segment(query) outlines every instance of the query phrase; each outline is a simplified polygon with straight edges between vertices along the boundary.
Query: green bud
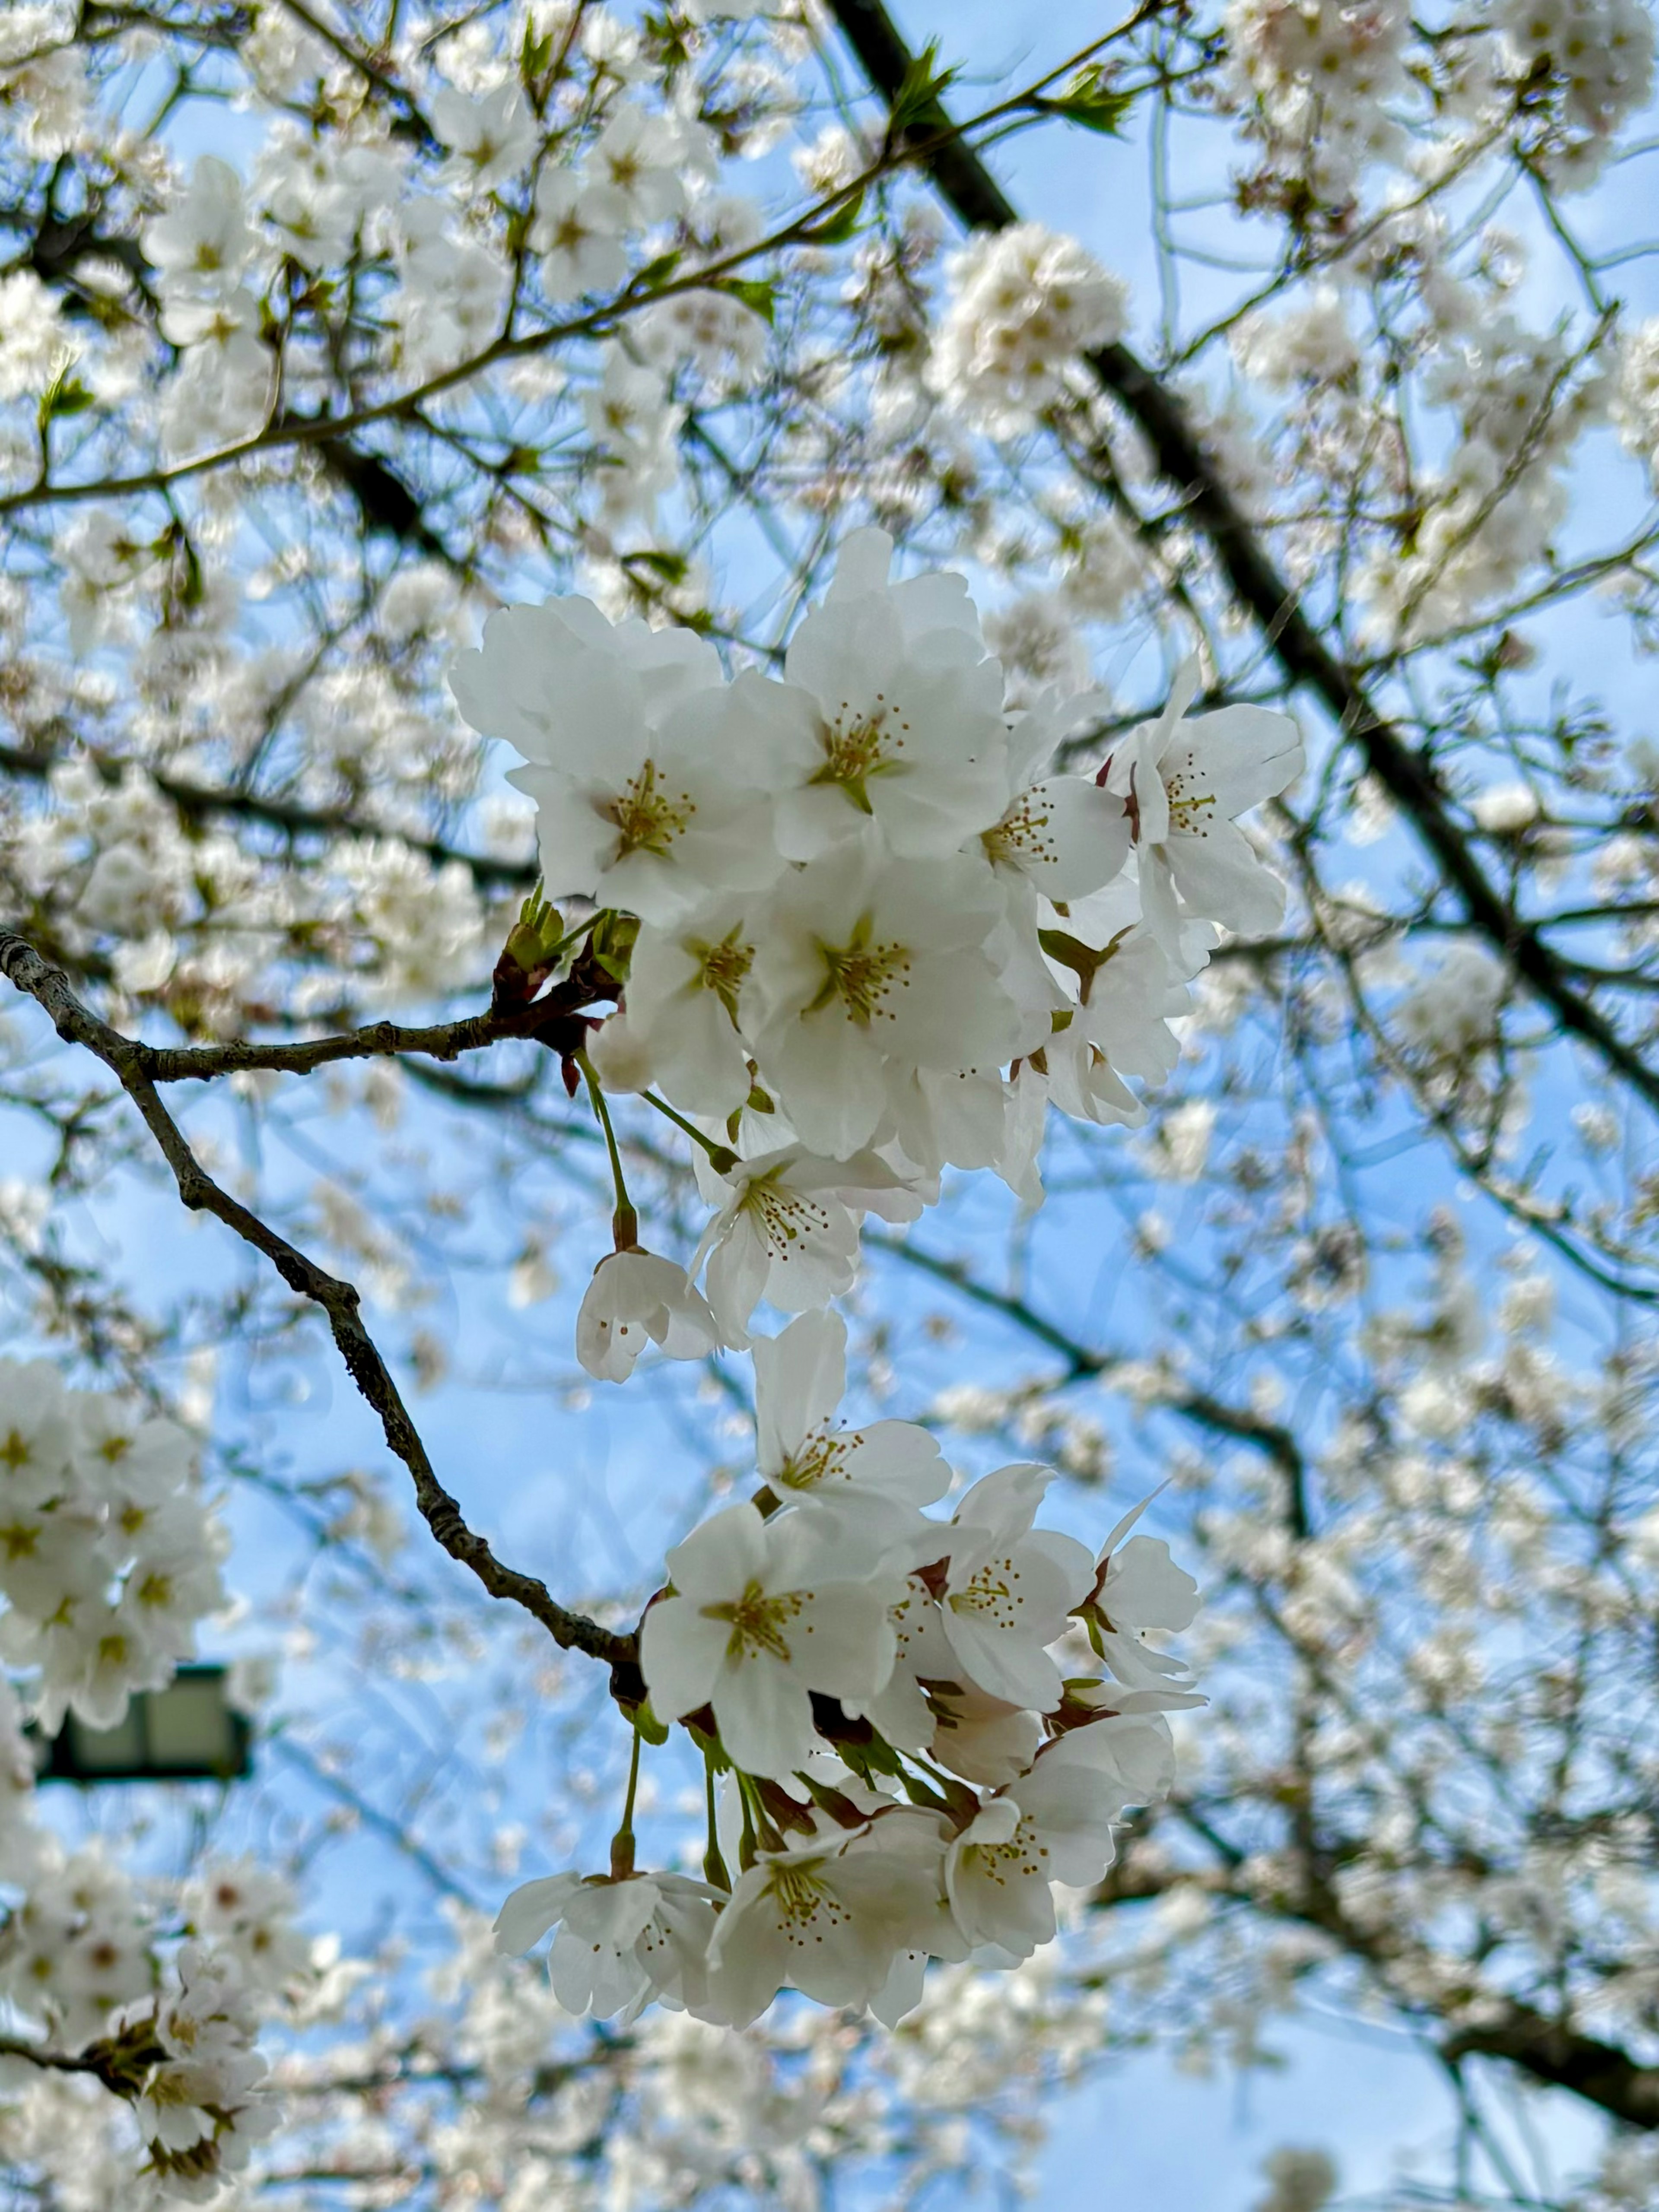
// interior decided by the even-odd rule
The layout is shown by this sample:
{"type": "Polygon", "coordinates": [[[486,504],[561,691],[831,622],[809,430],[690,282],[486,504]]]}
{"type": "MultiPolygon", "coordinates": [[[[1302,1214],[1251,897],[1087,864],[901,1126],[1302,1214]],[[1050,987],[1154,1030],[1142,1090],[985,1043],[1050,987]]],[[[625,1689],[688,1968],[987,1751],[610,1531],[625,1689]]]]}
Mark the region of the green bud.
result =
{"type": "Polygon", "coordinates": [[[546,899],[539,883],[523,902],[519,918],[507,940],[505,957],[526,974],[548,969],[565,935],[563,919],[557,908],[546,899]]]}

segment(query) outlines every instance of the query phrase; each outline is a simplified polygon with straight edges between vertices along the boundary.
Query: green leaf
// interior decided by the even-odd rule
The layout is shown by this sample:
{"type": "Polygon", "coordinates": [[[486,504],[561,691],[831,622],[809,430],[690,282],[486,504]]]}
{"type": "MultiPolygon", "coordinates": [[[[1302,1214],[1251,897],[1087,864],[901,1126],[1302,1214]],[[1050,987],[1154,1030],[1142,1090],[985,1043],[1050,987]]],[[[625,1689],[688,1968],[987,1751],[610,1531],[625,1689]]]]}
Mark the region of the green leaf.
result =
{"type": "Polygon", "coordinates": [[[634,943],[638,934],[639,924],[636,919],[606,908],[595,923],[588,940],[590,955],[601,969],[620,984],[627,983],[634,943]]]}
{"type": "Polygon", "coordinates": [[[775,322],[775,286],[771,281],[730,277],[720,280],[716,288],[735,298],[770,326],[775,322]]]}
{"type": "Polygon", "coordinates": [[[848,241],[857,233],[865,193],[860,190],[816,224],[804,229],[799,234],[799,242],[817,245],[838,245],[848,241]]]}
{"type": "Polygon", "coordinates": [[[508,934],[503,956],[526,974],[540,977],[550,971],[551,964],[563,941],[564,924],[558,908],[546,900],[539,879],[535,890],[524,900],[518,921],[508,934]]]}
{"type": "Polygon", "coordinates": [[[42,432],[53,420],[76,415],[93,405],[92,394],[71,374],[72,360],[65,359],[42,394],[38,410],[38,422],[42,432]]]}
{"type": "Polygon", "coordinates": [[[671,551],[644,550],[623,556],[624,566],[646,568],[672,586],[684,583],[690,571],[690,563],[686,556],[671,551]]]}
{"type": "Polygon", "coordinates": [[[1119,137],[1134,100],[1133,92],[1114,88],[1108,82],[1103,66],[1097,64],[1080,71],[1062,95],[1041,99],[1038,104],[1043,112],[1056,116],[1103,136],[1119,137]]]}
{"type": "Polygon", "coordinates": [[[521,57],[521,78],[526,84],[543,75],[551,64],[554,51],[554,37],[550,32],[540,39],[533,38],[532,24],[526,22],[521,57]]]}
{"type": "Polygon", "coordinates": [[[890,129],[896,136],[915,121],[931,118],[943,94],[958,74],[956,67],[939,69],[938,65],[939,41],[933,39],[910,61],[890,105],[890,129]]]}
{"type": "Polygon", "coordinates": [[[677,248],[661,254],[642,266],[632,280],[631,289],[636,292],[646,291],[664,282],[674,272],[683,257],[682,250],[677,248]]]}

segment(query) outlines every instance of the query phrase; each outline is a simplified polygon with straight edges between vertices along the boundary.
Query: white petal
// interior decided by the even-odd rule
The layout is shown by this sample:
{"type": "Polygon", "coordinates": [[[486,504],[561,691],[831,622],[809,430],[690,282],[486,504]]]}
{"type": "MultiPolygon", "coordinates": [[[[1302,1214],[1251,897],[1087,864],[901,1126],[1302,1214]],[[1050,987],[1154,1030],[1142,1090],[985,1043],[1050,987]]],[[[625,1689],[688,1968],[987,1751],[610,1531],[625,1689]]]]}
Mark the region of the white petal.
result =
{"type": "Polygon", "coordinates": [[[1042,1712],[1051,1711],[1060,1703],[1063,1685],[1057,1668],[1042,1645],[986,1626],[975,1617],[948,1606],[942,1609],[941,1624],[959,1666],[970,1682],[993,1697],[1042,1712]]]}
{"type": "Polygon", "coordinates": [[[836,1698],[863,1700],[878,1695],[892,1671],[896,1644],[884,1589],[856,1583],[829,1583],[805,1599],[788,1634],[796,1671],[811,1688],[836,1698]]]}
{"type": "Polygon", "coordinates": [[[713,1515],[667,1553],[666,1565],[678,1590],[702,1602],[729,1601],[739,1595],[748,1583],[763,1577],[770,1554],[764,1524],[757,1508],[744,1500],[713,1515]]]}
{"type": "Polygon", "coordinates": [[[838,1313],[805,1313],[775,1337],[757,1339],[751,1348],[755,1368],[758,1468],[763,1476],[776,1473],[811,1430],[833,1417],[845,1389],[847,1328],[838,1313]]]}
{"type": "Polygon", "coordinates": [[[775,1779],[785,1778],[803,1764],[817,1744],[807,1688],[791,1669],[762,1652],[726,1665],[714,1687],[713,1700],[722,1744],[734,1764],[746,1772],[775,1779]]]}
{"type": "Polygon", "coordinates": [[[571,1898],[581,1888],[581,1877],[571,1871],[534,1880],[509,1893],[494,1923],[495,1951],[506,1955],[520,1954],[529,1950],[562,1916],[571,1898]]]}
{"type": "Polygon", "coordinates": [[[647,1611],[641,1634],[641,1665],[653,1709],[662,1719],[678,1718],[708,1703],[720,1674],[731,1634],[728,1625],[708,1618],[693,1598],[678,1596],[659,1601],[647,1611]]]}

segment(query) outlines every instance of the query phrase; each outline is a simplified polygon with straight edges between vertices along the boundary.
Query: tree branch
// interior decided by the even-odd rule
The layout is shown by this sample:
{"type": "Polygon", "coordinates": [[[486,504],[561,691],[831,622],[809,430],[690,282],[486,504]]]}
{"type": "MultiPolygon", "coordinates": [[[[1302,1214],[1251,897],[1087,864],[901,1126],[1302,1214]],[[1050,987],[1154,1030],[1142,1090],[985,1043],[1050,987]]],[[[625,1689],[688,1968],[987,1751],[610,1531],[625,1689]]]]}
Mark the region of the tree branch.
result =
{"type": "Polygon", "coordinates": [[[122,2094],[111,2079],[111,2069],[95,2051],[81,2054],[65,2053],[36,2045],[19,2037],[0,2035],[0,2059],[18,2059],[45,2070],[93,2077],[117,2094],[122,2094]]]}
{"type": "MultiPolygon", "coordinates": [[[[1091,1893],[1091,1902],[1099,1910],[1157,1900],[1177,1888],[1196,1888],[1283,1922],[1318,1931],[1376,1977],[1383,1994],[1406,2014],[1421,2023],[1424,2008],[1390,1987],[1390,1969],[1424,1955],[1419,1948],[1358,1925],[1342,1909],[1323,1868],[1362,1856],[1356,1845],[1324,1843],[1311,1864],[1304,1851],[1302,1885],[1266,1895],[1247,1870],[1251,1862],[1188,1805],[1171,1797],[1163,1812],[1182,1821],[1215,1852],[1218,1864],[1208,1872],[1176,1863],[1161,1863],[1145,1854],[1127,1854],[1091,1893]]],[[[1511,2064],[1543,2086],[1565,2089],[1620,2123],[1649,2133],[1659,2129],[1659,2067],[1638,2062],[1627,2052],[1516,1998],[1482,1992],[1483,2018],[1432,2039],[1434,2051],[1450,2065],[1472,2056],[1511,2064]]]]}
{"type": "MultiPolygon", "coordinates": [[[[1659,1109],[1659,1073],[1622,1038],[1601,1009],[1572,988],[1554,954],[1486,878],[1446,800],[1432,768],[1378,710],[1352,672],[1328,647],[1209,459],[1183,405],[1166,384],[1126,346],[1117,343],[1093,350],[1086,359],[1102,388],[1118,401],[1146,436],[1161,476],[1182,495],[1188,520],[1206,539],[1237,599],[1254,616],[1267,644],[1291,682],[1317,696],[1426,847],[1477,931],[1553,1012],[1565,1030],[1583,1041],[1653,1109],[1659,1109]]],[[[995,231],[1014,226],[1020,216],[974,149],[957,136],[939,136],[951,126],[941,104],[935,100],[916,113],[904,136],[917,161],[964,226],[995,231]]],[[[881,0],[828,0],[830,9],[873,86],[890,103],[906,81],[914,58],[881,0]]]]}
{"type": "MultiPolygon", "coordinates": [[[[866,1224],[863,1243],[888,1252],[950,1286],[968,1301],[1000,1314],[1066,1362],[1063,1382],[1109,1377],[1112,1369],[1130,1364],[1127,1354],[1085,1346],[1015,1294],[999,1291],[971,1275],[965,1266],[929,1252],[908,1240],[875,1231],[866,1224]]],[[[1306,1460],[1292,1432],[1285,1426],[1171,1379],[1170,1389],[1152,1403],[1198,1428],[1254,1446],[1277,1464],[1287,1481],[1291,1531],[1298,1541],[1310,1534],[1306,1460]]]]}
{"type": "MultiPolygon", "coordinates": [[[[359,1293],[354,1285],[329,1274],[218,1185],[204,1170],[159,1097],[154,1064],[184,1061],[161,1080],[225,1071],[235,1066],[289,1065],[285,1053],[307,1054],[312,1048],[275,1048],[279,1058],[247,1047],[204,1048],[209,1060],[233,1058],[210,1068],[192,1064],[192,1053],[164,1054],[123,1036],[80,1003],[65,976],[15,933],[0,933],[0,973],[42,1006],[62,1040],[89,1050],[115,1074],[149,1128],[173,1174],[185,1208],[211,1213],[268,1260],[292,1291],[321,1308],[352,1382],[380,1420],[388,1446],[412,1476],[417,1508],[442,1549],[471,1571],[492,1596],[516,1602],[540,1622],[562,1648],[577,1650],[611,1667],[613,1694],[637,1697],[637,1643],[558,1604],[541,1581],[504,1565],[465,1520],[457,1501],[441,1485],[387,1366],[361,1319],[359,1293]]],[[[370,1030],[356,1038],[320,1042],[349,1046],[375,1035],[370,1030]]],[[[486,1015],[451,1027],[465,1030],[493,1018],[486,1015]]],[[[546,1018],[545,1001],[527,1010],[546,1018]]]]}

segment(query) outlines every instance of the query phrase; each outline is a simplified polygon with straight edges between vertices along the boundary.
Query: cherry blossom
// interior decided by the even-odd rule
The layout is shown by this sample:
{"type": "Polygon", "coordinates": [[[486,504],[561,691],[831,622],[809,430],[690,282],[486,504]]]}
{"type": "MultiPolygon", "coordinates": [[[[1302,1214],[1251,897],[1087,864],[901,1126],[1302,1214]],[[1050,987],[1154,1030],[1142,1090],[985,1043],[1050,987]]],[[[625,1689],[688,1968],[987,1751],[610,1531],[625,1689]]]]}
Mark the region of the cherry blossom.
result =
{"type": "Polygon", "coordinates": [[[887,1984],[898,1953],[925,1948],[935,1924],[939,1875],[908,1852],[882,1849],[877,1836],[865,1847],[826,1844],[757,1855],[755,1865],[740,1876],[710,1946],[711,1998],[720,2016],[741,2027],[757,2018],[781,1987],[793,1987],[824,2003],[858,2008],[874,2001],[887,1984]]]}
{"type": "Polygon", "coordinates": [[[1034,1529],[1031,1522],[1054,1477],[1051,1470],[1035,1466],[1011,1466],[983,1478],[965,1493],[951,1521],[939,1621],[948,1647],[969,1683],[990,1696],[1043,1712],[1059,1705],[1062,1678],[1046,1648],[1063,1633],[1069,1613],[1088,1595],[1095,1579],[1095,1565],[1083,1546],[1057,1532],[1034,1529]]]}
{"type": "Polygon", "coordinates": [[[895,1644],[887,1615],[893,1576],[883,1569],[881,1550],[850,1529],[798,1511],[765,1522],[752,1504],[740,1502],[716,1514],[667,1553],[672,1593],[649,1607],[642,1629],[641,1662],[653,1707],[664,1717],[678,1717],[710,1705],[726,1752],[746,1773],[786,1777],[806,1759],[815,1742],[810,1693],[854,1700],[876,1696],[892,1670],[895,1644]]]}
{"type": "Polygon", "coordinates": [[[744,1103],[752,1085],[738,1014],[756,950],[752,927],[742,902],[725,901],[701,906],[671,928],[643,923],[632,951],[627,991],[627,1018],[666,1091],[688,1112],[724,1119],[744,1103]]]}
{"type": "Polygon", "coordinates": [[[549,1957],[549,1975],[560,2003],[574,2014],[631,2021],[651,1998],[701,2011],[706,2004],[706,1958],[714,1927],[714,1892],[707,1884],[668,1873],[611,1880],[562,1874],[528,1882],[508,1896],[495,1920],[495,1948],[507,1954],[526,1951],[553,1926],[559,1929],[549,1957]]]}
{"type": "Polygon", "coordinates": [[[995,917],[997,897],[988,871],[965,858],[896,865],[883,860],[873,844],[862,841],[799,870],[781,884],[769,902],[751,977],[757,1004],[756,1050],[763,1077],[775,1085],[800,1138],[829,1158],[844,1158],[875,1137],[888,1111],[892,1079],[921,1066],[944,1070],[998,1063],[1018,1048],[1023,1019],[982,945],[995,917]]]}
{"type": "Polygon", "coordinates": [[[787,1313],[819,1308],[851,1288],[859,1264],[859,1217],[866,1207],[893,1219],[912,1218],[922,1207],[913,1184],[871,1152],[837,1160],[820,1159],[797,1143],[741,1162],[726,1174],[707,1178],[723,1203],[708,1226],[690,1269],[695,1275],[706,1261],[705,1294],[724,1331],[742,1333],[762,1298],[787,1313]]]}
{"type": "Polygon", "coordinates": [[[576,1328],[576,1351],[582,1365],[599,1380],[625,1381],[648,1342],[656,1344],[672,1358],[696,1358],[715,1349],[724,1340],[714,1316],[683,1268],[672,1261],[638,1249],[609,1253],[597,1266],[581,1304],[576,1328]]]}
{"type": "MultiPolygon", "coordinates": [[[[757,1471],[766,1483],[787,1499],[867,1512],[884,1500],[914,1509],[933,1504],[949,1486],[950,1473],[931,1434],[916,1425],[889,1419],[853,1430],[837,1427],[835,1419],[846,1388],[847,1328],[839,1314],[808,1312],[775,1338],[757,1338],[750,1347],[755,1366],[757,1471]]],[[[926,1541],[911,1522],[896,1516],[896,1528],[926,1541]]]]}
{"type": "Polygon", "coordinates": [[[1304,755],[1293,726],[1278,714],[1240,706],[1187,719],[1200,680],[1197,664],[1189,660],[1177,675],[1169,702],[1157,721],[1142,725],[1112,753],[1106,786],[1131,805],[1142,902],[1149,924],[1171,958],[1180,958],[1180,895],[1189,912],[1243,932],[1261,934],[1276,927],[1284,912],[1284,890],[1235,825],[1239,814],[1286,789],[1302,770],[1304,755]]]}
{"type": "Polygon", "coordinates": [[[971,1942],[992,1945],[1014,1959],[1026,1956],[1054,1935],[1054,1881],[1077,1887],[1098,1881],[1113,1859],[1115,1823],[1123,1808],[1109,1777],[1100,1772],[1073,1738],[1066,1737],[1041,1752],[1030,1774],[989,1800],[948,1850],[945,1881],[953,1915],[971,1942]]]}
{"type": "MultiPolygon", "coordinates": [[[[687,2206],[741,2191],[805,2207],[856,2145],[902,2195],[975,2175],[994,2110],[1096,2062],[1109,2033],[1254,2061],[1265,2017],[1307,1987],[1620,2109],[1644,2074],[1643,1701],[1659,1553],[1649,1477],[1655,750],[1570,617],[1586,586],[1638,655],[1654,642],[1659,337],[1614,297],[1655,37],[1638,0],[1510,0],[1425,24],[1400,1],[1246,0],[1111,27],[1085,62],[991,86],[913,56],[908,123],[836,47],[854,8],[398,11],[228,10],[205,60],[188,22],[45,3],[0,21],[0,106],[19,251],[0,283],[4,751],[0,1304],[21,1362],[0,1361],[0,2170],[23,2196],[104,2209],[341,2174],[364,2197],[687,2206]],[[274,1838],[307,1884],[100,1801],[94,1849],[36,1796],[38,1738],[119,1722],[200,1648],[280,1700],[240,1838],[274,1838]],[[563,1268],[596,1207],[612,1237],[574,1316],[580,1365],[620,1385],[654,1345],[656,1390],[602,1471],[635,1483],[617,1547],[554,1544],[471,1472],[445,1363],[535,1392],[535,1419],[615,1420],[558,1369],[563,1268]],[[985,166],[1002,131],[1037,123],[1080,177],[1121,129],[1148,143],[1159,284],[1134,320],[1123,281],[985,166]],[[459,1899],[350,1958],[313,1927],[386,1845],[444,1891],[512,1884],[531,1836],[581,1851],[625,1789],[607,1875],[556,1875],[514,1892],[500,1934],[552,1941],[550,1978],[520,1968],[459,1899]],[[1206,1588],[1129,1518],[1098,1544],[1103,1486],[1150,1462],[1175,1470],[1168,1533],[1206,1588]],[[416,1709],[468,1754],[446,1800],[406,1789],[416,1709]],[[153,1139],[207,1238],[154,1251],[153,1139]],[[1255,243],[1232,269],[1225,214],[1167,181],[1227,173],[1255,243]],[[242,1601],[226,1528],[275,1528],[242,1601]],[[974,1468],[1029,1453],[960,1498],[935,1434],[974,1468]],[[411,1556],[427,1524],[457,1565],[441,1592],[411,1556]],[[362,1449],[334,1413],[343,1371],[369,1401],[362,1449]],[[330,1414],[289,1451],[289,1395],[330,1414]]],[[[1553,2202],[1646,2205],[1656,2171],[1631,2131],[1553,2202]]],[[[1310,2152],[1269,2171],[1276,2200],[1334,2186],[1310,2152]]]]}
{"type": "Polygon", "coordinates": [[[629,908],[649,921],[669,921],[718,888],[763,887],[779,866],[767,833],[765,802],[732,787],[716,744],[726,707],[714,658],[700,642],[626,623],[614,629],[590,603],[576,600],[497,612],[487,625],[483,651],[459,659],[452,680],[464,713],[530,753],[533,765],[514,771],[513,781],[536,799],[544,873],[557,896],[573,893],[629,908]]]}
{"type": "Polygon", "coordinates": [[[865,531],[843,542],[830,591],[796,631],[785,661],[787,688],[771,684],[757,695],[799,763],[799,781],[779,798],[776,832],[781,850],[793,860],[809,860],[859,836],[873,821],[891,852],[914,859],[944,857],[1001,813],[1008,787],[1001,670],[986,653],[963,578],[937,574],[889,584],[892,541],[880,531],[865,531]]]}
{"type": "Polygon", "coordinates": [[[1125,324],[1126,289],[1073,240],[1030,222],[974,238],[951,259],[951,301],[939,337],[931,374],[949,401],[994,428],[1012,428],[1063,389],[1067,368],[1079,353],[1120,337],[1125,324]]]}

